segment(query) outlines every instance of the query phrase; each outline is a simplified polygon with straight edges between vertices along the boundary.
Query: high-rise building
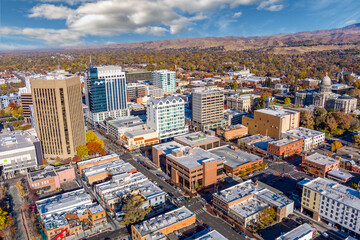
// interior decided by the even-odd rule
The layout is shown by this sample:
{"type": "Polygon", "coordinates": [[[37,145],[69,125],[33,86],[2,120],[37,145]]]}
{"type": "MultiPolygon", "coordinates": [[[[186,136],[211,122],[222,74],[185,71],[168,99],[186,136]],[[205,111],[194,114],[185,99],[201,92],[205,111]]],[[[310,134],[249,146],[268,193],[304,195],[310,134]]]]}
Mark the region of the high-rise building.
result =
{"type": "Polygon", "coordinates": [[[223,92],[204,88],[195,88],[192,92],[192,120],[194,125],[199,126],[203,130],[209,129],[213,129],[219,127],[223,127],[228,124],[225,124],[224,113],[224,96],[223,92]]]}
{"type": "Polygon", "coordinates": [[[127,101],[130,102],[135,100],[138,98],[142,98],[146,96],[148,91],[147,90],[147,86],[143,84],[131,83],[129,84],[128,82],[127,87],[127,101]]]}
{"type": "Polygon", "coordinates": [[[176,74],[174,71],[164,70],[158,70],[153,72],[152,73],[152,81],[155,86],[163,89],[165,93],[171,93],[176,91],[176,74]]]}
{"type": "Polygon", "coordinates": [[[184,100],[179,97],[174,96],[170,96],[170,97],[158,99],[150,99],[147,103],[147,125],[151,128],[157,131],[159,135],[159,139],[168,139],[188,132],[188,128],[185,124],[185,104],[184,100]]]}
{"type": "Polygon", "coordinates": [[[105,120],[108,117],[119,117],[128,116],[125,72],[123,72],[121,67],[117,66],[111,66],[93,67],[91,63],[86,76],[85,85],[86,105],[89,107],[87,117],[88,122],[92,124],[105,120]]]}
{"type": "Polygon", "coordinates": [[[47,75],[31,79],[31,87],[33,102],[34,112],[38,137],[42,142],[44,157],[53,159],[57,157],[64,159],[75,156],[77,147],[85,144],[85,128],[82,104],[82,99],[81,86],[79,77],[70,74],[62,70],[57,70],[47,75]]]}

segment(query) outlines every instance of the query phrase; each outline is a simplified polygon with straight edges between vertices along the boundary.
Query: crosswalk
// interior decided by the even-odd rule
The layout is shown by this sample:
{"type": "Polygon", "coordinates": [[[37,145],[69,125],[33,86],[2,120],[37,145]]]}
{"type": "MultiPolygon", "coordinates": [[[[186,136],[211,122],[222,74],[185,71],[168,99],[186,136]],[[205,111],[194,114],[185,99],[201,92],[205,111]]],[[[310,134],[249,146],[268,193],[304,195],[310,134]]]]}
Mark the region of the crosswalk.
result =
{"type": "Polygon", "coordinates": [[[199,215],[205,212],[203,209],[199,209],[192,212],[195,213],[197,215],[199,215]]]}

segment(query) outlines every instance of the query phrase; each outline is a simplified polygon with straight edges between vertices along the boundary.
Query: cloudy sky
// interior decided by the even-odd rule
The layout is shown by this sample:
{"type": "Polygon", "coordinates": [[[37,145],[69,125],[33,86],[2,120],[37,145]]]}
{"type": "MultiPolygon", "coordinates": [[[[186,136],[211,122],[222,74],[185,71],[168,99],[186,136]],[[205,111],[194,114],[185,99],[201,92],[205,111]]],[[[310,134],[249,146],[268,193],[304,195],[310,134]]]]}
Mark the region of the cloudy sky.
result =
{"type": "Polygon", "coordinates": [[[0,50],[10,50],[83,45],[98,45],[103,44],[148,41],[188,37],[254,36],[343,27],[350,24],[360,22],[360,0],[98,0],[0,0],[0,50]]]}

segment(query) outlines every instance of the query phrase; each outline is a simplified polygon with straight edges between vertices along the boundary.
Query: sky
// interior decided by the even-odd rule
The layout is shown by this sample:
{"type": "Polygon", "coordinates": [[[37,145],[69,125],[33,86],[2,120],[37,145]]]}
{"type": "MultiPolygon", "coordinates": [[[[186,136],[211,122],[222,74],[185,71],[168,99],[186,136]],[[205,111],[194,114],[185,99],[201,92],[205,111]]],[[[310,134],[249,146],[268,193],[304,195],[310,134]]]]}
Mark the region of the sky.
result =
{"type": "Polygon", "coordinates": [[[114,43],[122,43],[151,41],[180,38],[238,36],[261,36],[282,33],[290,33],[323,29],[338,28],[360,22],[360,0],[97,0],[0,0],[0,50],[22,50],[44,48],[53,48],[71,46],[100,45],[114,43]]]}

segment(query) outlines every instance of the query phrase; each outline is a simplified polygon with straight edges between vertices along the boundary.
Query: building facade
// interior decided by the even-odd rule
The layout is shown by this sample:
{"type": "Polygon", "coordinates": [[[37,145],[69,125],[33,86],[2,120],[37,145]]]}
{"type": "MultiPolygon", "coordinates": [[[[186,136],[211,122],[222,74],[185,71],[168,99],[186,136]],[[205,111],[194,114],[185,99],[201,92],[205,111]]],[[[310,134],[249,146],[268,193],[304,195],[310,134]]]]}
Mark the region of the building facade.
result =
{"type": "Polygon", "coordinates": [[[147,104],[147,126],[157,131],[160,140],[167,139],[183,134],[188,133],[188,128],[185,124],[185,104],[184,100],[179,97],[173,96],[159,99],[150,99],[147,104]]]}
{"type": "Polygon", "coordinates": [[[303,150],[306,152],[310,151],[317,148],[322,145],[325,141],[325,133],[307,128],[300,127],[298,128],[293,129],[283,132],[282,135],[284,137],[288,137],[299,138],[303,139],[303,150]]]}
{"type": "Polygon", "coordinates": [[[215,136],[215,132],[211,131],[209,132],[211,133],[196,132],[183,135],[174,138],[174,141],[182,145],[191,147],[192,148],[199,147],[205,150],[209,150],[220,146],[220,138],[219,138],[215,136]]]}
{"type": "Polygon", "coordinates": [[[85,85],[84,87],[85,91],[86,103],[89,108],[87,116],[88,121],[92,124],[105,120],[108,117],[120,117],[128,115],[127,104],[127,98],[126,83],[125,72],[123,72],[121,67],[117,66],[113,66],[93,67],[91,64],[86,73],[85,85]]]}
{"type": "Polygon", "coordinates": [[[226,108],[229,109],[233,109],[241,111],[250,112],[252,111],[259,102],[260,97],[259,95],[251,94],[238,95],[236,94],[237,95],[232,95],[227,97],[226,100],[226,108]]]}
{"type": "Polygon", "coordinates": [[[303,169],[303,170],[312,175],[317,176],[325,177],[328,172],[332,170],[338,170],[340,166],[340,158],[336,157],[335,159],[318,153],[316,153],[304,158],[302,161],[301,165],[303,169]]]}
{"type": "Polygon", "coordinates": [[[273,141],[268,143],[267,147],[267,151],[270,153],[280,157],[288,157],[302,152],[303,148],[303,139],[289,137],[279,140],[273,141]]]}
{"type": "Polygon", "coordinates": [[[176,72],[167,70],[158,70],[152,72],[152,82],[156,87],[161,88],[163,89],[165,93],[172,93],[176,91],[176,72]]]}
{"type": "Polygon", "coordinates": [[[243,119],[243,125],[248,127],[250,135],[260,134],[264,136],[267,136],[278,139],[281,139],[282,133],[291,129],[298,128],[300,121],[300,112],[285,109],[275,106],[265,109],[255,110],[254,113],[253,118],[244,116],[243,119]]]}
{"type": "Polygon", "coordinates": [[[142,98],[148,95],[147,90],[147,86],[143,84],[137,84],[133,83],[129,84],[128,82],[127,87],[127,101],[129,102],[134,101],[138,98],[142,98]]]}
{"type": "Polygon", "coordinates": [[[54,159],[58,157],[63,159],[70,158],[76,155],[76,147],[86,144],[85,135],[85,127],[82,102],[81,86],[79,77],[66,73],[65,71],[57,70],[47,75],[31,79],[31,85],[34,111],[37,135],[42,143],[44,157],[54,159]]]}

